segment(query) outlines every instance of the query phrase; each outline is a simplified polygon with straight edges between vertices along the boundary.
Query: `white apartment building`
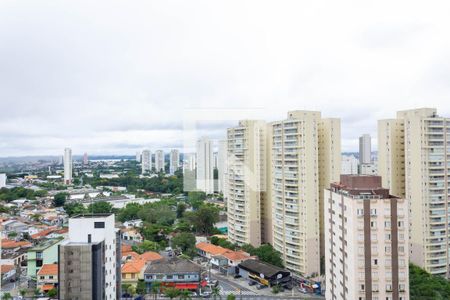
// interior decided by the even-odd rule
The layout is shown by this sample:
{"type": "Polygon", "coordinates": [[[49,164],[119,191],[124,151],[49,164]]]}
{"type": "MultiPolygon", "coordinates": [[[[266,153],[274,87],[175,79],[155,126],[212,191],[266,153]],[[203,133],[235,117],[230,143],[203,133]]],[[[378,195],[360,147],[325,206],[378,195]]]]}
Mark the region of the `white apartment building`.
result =
{"type": "Polygon", "coordinates": [[[422,108],[413,110],[399,111],[396,119],[380,120],[378,125],[379,143],[379,153],[378,157],[379,173],[383,178],[383,185],[389,188],[398,195],[404,195],[409,204],[410,214],[410,247],[411,251],[410,260],[435,275],[440,275],[449,278],[450,269],[449,248],[450,243],[449,218],[449,206],[450,136],[450,118],[439,117],[435,108],[422,108]]]}
{"type": "Polygon", "coordinates": [[[206,193],[206,194],[210,194],[214,193],[214,189],[213,158],[213,142],[206,137],[203,137],[197,141],[196,150],[196,157],[197,161],[196,170],[196,185],[197,189],[206,193]]]}
{"type": "Polygon", "coordinates": [[[155,153],[155,168],[156,172],[164,172],[165,170],[165,163],[164,154],[163,150],[157,150],[155,153]]]}
{"type": "Polygon", "coordinates": [[[72,165],[73,164],[72,157],[72,150],[69,148],[65,148],[64,153],[64,183],[67,184],[71,184],[72,182],[72,172],[73,174],[72,165]]]}
{"type": "Polygon", "coordinates": [[[359,137],[359,160],[360,164],[370,164],[371,162],[371,136],[368,134],[363,134],[363,135],[359,137]]]}
{"type": "Polygon", "coordinates": [[[183,157],[183,167],[184,171],[195,171],[196,167],[196,154],[194,153],[185,153],[183,157]]]}
{"type": "Polygon", "coordinates": [[[228,237],[231,242],[241,244],[250,244],[256,247],[263,242],[271,242],[272,238],[271,213],[271,204],[267,200],[266,186],[267,164],[266,148],[267,140],[267,125],[264,121],[244,120],[239,122],[239,126],[227,129],[227,170],[226,177],[224,181],[226,186],[228,222],[228,237]]]}
{"type": "Polygon", "coordinates": [[[0,176],[0,189],[4,187],[6,187],[6,181],[7,177],[5,173],[1,173],[0,176]]]}
{"type": "Polygon", "coordinates": [[[341,160],[341,174],[352,174],[350,175],[358,174],[358,168],[359,160],[353,155],[342,155],[341,160]]]}
{"type": "Polygon", "coordinates": [[[120,261],[121,257],[120,252],[120,236],[119,231],[115,229],[115,221],[114,214],[88,214],[77,216],[69,219],[69,239],[59,247],[59,270],[60,276],[59,293],[60,299],[99,299],[120,299],[120,261]]]}
{"type": "Polygon", "coordinates": [[[144,174],[148,172],[151,172],[152,168],[152,155],[150,150],[143,150],[142,153],[141,164],[142,174],[144,174]]]}
{"type": "Polygon", "coordinates": [[[136,153],[136,158],[135,159],[137,162],[141,162],[141,153],[142,152],[138,151],[136,153]]]}
{"type": "Polygon", "coordinates": [[[227,160],[228,155],[227,152],[227,140],[221,140],[220,142],[219,140],[218,159],[217,165],[218,173],[218,191],[224,193],[224,199],[226,199],[225,192],[226,188],[227,160]]]}
{"type": "Polygon", "coordinates": [[[173,149],[172,149],[170,153],[169,168],[169,173],[173,175],[180,167],[180,159],[179,150],[173,149]]]}
{"type": "Polygon", "coordinates": [[[323,245],[320,241],[324,239],[323,198],[323,190],[332,183],[339,180],[341,164],[340,119],[322,119],[320,112],[308,111],[293,111],[288,113],[288,119],[272,123],[268,137],[271,144],[269,148],[270,166],[269,176],[271,201],[273,213],[273,247],[281,253],[287,268],[306,276],[320,273],[320,258],[324,253],[323,245]]]}
{"type": "Polygon", "coordinates": [[[324,213],[326,217],[325,228],[325,256],[326,300],[345,300],[349,299],[370,300],[409,300],[409,279],[408,256],[409,252],[408,233],[408,205],[406,200],[390,195],[389,190],[381,187],[382,181],[379,176],[342,175],[339,183],[332,184],[330,188],[325,190],[325,202],[324,213]]]}

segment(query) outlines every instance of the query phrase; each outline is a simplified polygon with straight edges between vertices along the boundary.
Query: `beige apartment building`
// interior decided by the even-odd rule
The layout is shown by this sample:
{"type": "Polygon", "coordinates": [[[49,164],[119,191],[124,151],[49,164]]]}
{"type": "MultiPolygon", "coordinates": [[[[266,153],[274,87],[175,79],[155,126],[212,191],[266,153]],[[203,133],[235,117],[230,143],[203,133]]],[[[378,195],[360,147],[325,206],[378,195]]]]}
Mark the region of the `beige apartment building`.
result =
{"type": "Polygon", "coordinates": [[[384,177],[383,186],[390,188],[395,195],[404,195],[409,204],[410,212],[410,247],[411,251],[410,260],[433,274],[449,277],[449,218],[449,179],[450,157],[450,118],[444,118],[437,115],[436,109],[427,108],[397,112],[397,119],[379,121],[379,174],[384,177]]]}
{"type": "Polygon", "coordinates": [[[264,121],[250,120],[244,120],[239,122],[239,126],[227,129],[227,169],[224,186],[228,189],[225,193],[227,198],[228,222],[228,236],[230,241],[234,243],[243,244],[248,243],[254,246],[258,246],[263,242],[271,242],[272,227],[270,223],[271,209],[270,203],[264,203],[267,201],[266,184],[267,162],[266,157],[267,125],[264,121]]]}
{"type": "Polygon", "coordinates": [[[330,188],[325,190],[325,205],[324,212],[326,219],[325,226],[326,300],[344,300],[348,299],[371,300],[409,300],[408,235],[408,206],[406,200],[390,195],[388,189],[382,187],[382,181],[380,176],[355,175],[341,175],[341,182],[332,184],[330,188]]]}
{"type": "Polygon", "coordinates": [[[340,124],[340,119],[322,119],[320,112],[310,111],[291,111],[286,120],[271,123],[269,136],[271,145],[269,152],[270,170],[269,187],[273,214],[273,247],[281,253],[287,268],[306,276],[320,273],[320,258],[324,251],[320,241],[324,239],[323,228],[323,190],[333,182],[338,181],[341,167],[340,124]]]}

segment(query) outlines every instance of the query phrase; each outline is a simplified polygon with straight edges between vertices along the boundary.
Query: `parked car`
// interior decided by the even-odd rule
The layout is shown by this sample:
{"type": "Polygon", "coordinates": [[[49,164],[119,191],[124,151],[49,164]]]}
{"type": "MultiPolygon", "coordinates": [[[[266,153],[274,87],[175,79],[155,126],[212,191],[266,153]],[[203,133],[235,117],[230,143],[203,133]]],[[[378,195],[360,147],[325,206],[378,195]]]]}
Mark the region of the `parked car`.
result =
{"type": "Polygon", "coordinates": [[[243,277],[239,274],[236,274],[232,277],[235,279],[236,279],[243,277]]]}
{"type": "Polygon", "coordinates": [[[257,282],[252,280],[251,279],[248,283],[249,286],[253,286],[257,284],[257,282]]]}
{"type": "Polygon", "coordinates": [[[268,287],[265,285],[261,285],[261,284],[257,286],[257,289],[260,290],[268,287]]]}

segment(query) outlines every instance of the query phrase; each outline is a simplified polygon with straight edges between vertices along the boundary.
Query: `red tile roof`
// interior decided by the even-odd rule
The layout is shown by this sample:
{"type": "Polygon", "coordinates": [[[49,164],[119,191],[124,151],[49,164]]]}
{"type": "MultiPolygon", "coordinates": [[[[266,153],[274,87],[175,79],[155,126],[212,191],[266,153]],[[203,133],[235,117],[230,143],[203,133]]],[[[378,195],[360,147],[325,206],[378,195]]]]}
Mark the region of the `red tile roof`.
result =
{"type": "Polygon", "coordinates": [[[2,274],[7,273],[14,269],[15,267],[14,265],[10,265],[2,264],[4,265],[0,265],[0,273],[2,274]]]}
{"type": "Polygon", "coordinates": [[[225,253],[226,251],[230,251],[231,250],[222,247],[211,244],[212,243],[201,242],[196,245],[196,248],[201,250],[212,255],[217,255],[225,253]]]}
{"type": "Polygon", "coordinates": [[[139,259],[146,261],[144,262],[154,261],[159,260],[164,258],[159,254],[157,252],[149,251],[144,253],[139,256],[139,259]]]}
{"type": "Polygon", "coordinates": [[[122,266],[121,271],[122,274],[127,273],[140,273],[143,267],[144,269],[145,265],[145,261],[143,260],[134,260],[126,263],[122,266]]]}
{"type": "Polygon", "coordinates": [[[6,239],[3,239],[1,242],[1,247],[4,249],[11,249],[21,247],[30,247],[33,245],[28,241],[14,241],[6,239]]]}
{"type": "Polygon", "coordinates": [[[44,264],[38,272],[37,275],[57,275],[58,273],[58,264],[44,264]]]}

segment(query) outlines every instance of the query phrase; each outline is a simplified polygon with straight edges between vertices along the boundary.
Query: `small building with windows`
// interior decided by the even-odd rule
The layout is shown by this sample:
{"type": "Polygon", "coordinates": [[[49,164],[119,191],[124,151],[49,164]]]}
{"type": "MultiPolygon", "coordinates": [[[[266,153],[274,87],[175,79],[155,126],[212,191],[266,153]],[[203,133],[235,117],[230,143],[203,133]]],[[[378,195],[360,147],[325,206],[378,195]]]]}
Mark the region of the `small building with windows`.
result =
{"type": "Polygon", "coordinates": [[[56,289],[58,284],[58,264],[44,264],[37,274],[37,288],[46,293],[47,292],[52,289],[56,289]]]}
{"type": "Polygon", "coordinates": [[[162,290],[168,287],[173,287],[182,290],[198,291],[202,287],[206,286],[206,282],[201,279],[201,267],[188,260],[182,259],[175,258],[171,259],[158,261],[148,264],[144,273],[144,278],[148,291],[151,291],[152,283],[159,282],[162,290]]]}
{"type": "Polygon", "coordinates": [[[246,279],[254,281],[262,285],[269,286],[279,285],[283,285],[291,282],[291,275],[290,271],[284,269],[264,262],[252,259],[244,261],[238,265],[239,271],[239,275],[246,279]]]}
{"type": "Polygon", "coordinates": [[[31,278],[35,279],[38,272],[44,264],[51,264],[58,263],[58,247],[61,243],[63,239],[53,239],[51,240],[47,240],[43,242],[28,250],[27,255],[27,276],[31,277],[31,278]]]}

